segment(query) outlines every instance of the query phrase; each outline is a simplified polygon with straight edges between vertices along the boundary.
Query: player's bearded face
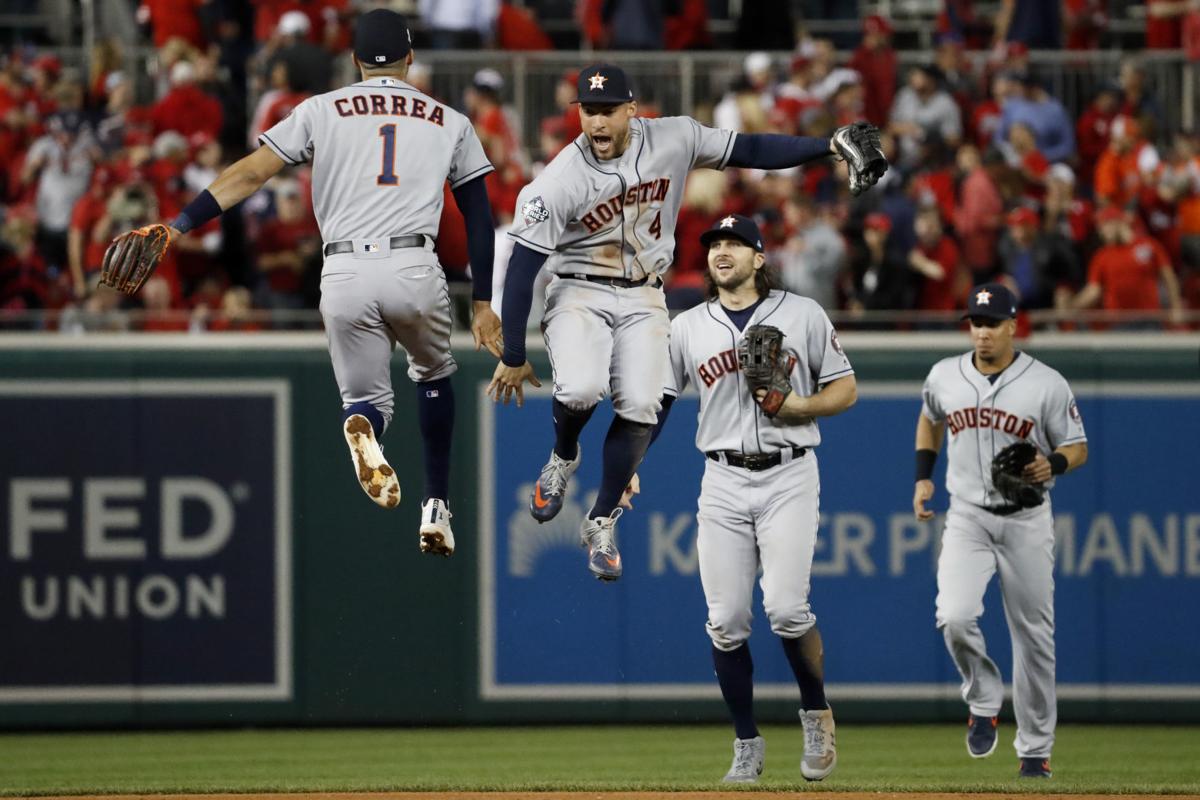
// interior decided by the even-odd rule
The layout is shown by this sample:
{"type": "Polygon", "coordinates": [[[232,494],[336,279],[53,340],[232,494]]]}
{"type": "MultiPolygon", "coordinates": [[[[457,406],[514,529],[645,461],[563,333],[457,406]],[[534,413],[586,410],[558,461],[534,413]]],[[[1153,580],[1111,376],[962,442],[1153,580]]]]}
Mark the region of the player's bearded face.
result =
{"type": "Polygon", "coordinates": [[[710,243],[707,257],[709,273],[714,284],[719,288],[729,290],[737,289],[748,283],[753,284],[756,269],[763,261],[762,256],[749,246],[739,240],[733,239],[718,239],[710,243]]]}
{"type": "Polygon", "coordinates": [[[636,102],[630,102],[614,105],[596,105],[584,104],[580,106],[580,115],[582,128],[589,140],[593,152],[598,160],[608,160],[618,157],[625,151],[628,141],[630,121],[636,114],[636,102]]]}

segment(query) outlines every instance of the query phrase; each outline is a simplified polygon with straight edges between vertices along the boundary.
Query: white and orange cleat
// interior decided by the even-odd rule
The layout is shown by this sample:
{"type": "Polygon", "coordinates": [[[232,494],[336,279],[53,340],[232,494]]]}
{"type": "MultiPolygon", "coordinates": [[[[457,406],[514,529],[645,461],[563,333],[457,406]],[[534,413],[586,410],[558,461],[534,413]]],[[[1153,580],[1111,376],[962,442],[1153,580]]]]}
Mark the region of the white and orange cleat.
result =
{"type": "Polygon", "coordinates": [[[345,438],[350,449],[357,479],[365,492],[378,505],[385,508],[395,508],[402,498],[396,471],[387,463],[370,422],[364,415],[354,414],[345,419],[343,426],[345,438]]]}

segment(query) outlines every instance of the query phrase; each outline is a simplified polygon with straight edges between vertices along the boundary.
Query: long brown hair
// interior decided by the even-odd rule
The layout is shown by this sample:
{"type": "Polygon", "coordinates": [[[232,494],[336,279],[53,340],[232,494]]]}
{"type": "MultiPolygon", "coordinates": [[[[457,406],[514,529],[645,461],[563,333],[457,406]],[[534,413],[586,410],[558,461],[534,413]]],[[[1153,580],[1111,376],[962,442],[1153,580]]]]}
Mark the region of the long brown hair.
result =
{"type": "MultiPolygon", "coordinates": [[[[755,271],[754,282],[759,299],[765,298],[771,290],[781,288],[775,269],[769,264],[764,262],[763,266],[755,271]]],[[[717,287],[713,281],[706,262],[705,278],[708,299],[715,299],[718,295],[717,287]]]]}

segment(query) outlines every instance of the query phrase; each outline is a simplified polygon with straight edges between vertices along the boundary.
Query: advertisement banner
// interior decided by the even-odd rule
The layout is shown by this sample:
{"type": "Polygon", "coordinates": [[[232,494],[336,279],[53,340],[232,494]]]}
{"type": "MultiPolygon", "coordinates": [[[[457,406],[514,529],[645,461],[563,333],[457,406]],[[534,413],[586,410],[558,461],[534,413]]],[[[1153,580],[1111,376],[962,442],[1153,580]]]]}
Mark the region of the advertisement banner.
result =
{"type": "Polygon", "coordinates": [[[292,696],[290,497],[290,393],[286,380],[227,380],[60,381],[0,381],[0,511],[4,544],[0,559],[0,702],[284,700],[292,696]]]}
{"type": "MultiPolygon", "coordinates": [[[[519,408],[481,402],[482,511],[480,548],[481,696],[485,699],[717,698],[695,549],[696,503],[705,460],[693,445],[698,398],[686,395],[676,402],[667,425],[639,471],[643,493],[617,525],[625,575],[611,585],[590,576],[579,540],[580,523],[599,487],[601,452],[612,409],[606,401],[598,410],[582,437],[583,459],[559,517],[541,526],[527,513],[530,491],[553,446],[551,401],[544,389],[519,408]]],[[[1199,388],[1181,384],[1107,384],[1073,385],[1089,438],[1089,463],[1059,480],[1052,497],[1056,530],[1056,631],[1060,698],[1200,699],[1200,636],[1182,631],[1173,611],[1200,606],[1200,511],[1191,444],[1200,441],[1199,388]]],[[[913,445],[920,393],[918,383],[861,384],[858,404],[842,416],[821,420],[822,445],[816,449],[821,479],[821,518],[810,597],[825,642],[826,674],[832,696],[887,699],[957,697],[959,679],[934,623],[935,566],[946,505],[944,452],[936,474],[935,521],[919,524],[912,515],[913,445]]],[[[761,592],[756,588],[753,648],[757,697],[793,697],[798,691],[761,608],[761,592]]],[[[1011,681],[1011,649],[996,581],[992,581],[981,622],[991,655],[1011,681]]]]}

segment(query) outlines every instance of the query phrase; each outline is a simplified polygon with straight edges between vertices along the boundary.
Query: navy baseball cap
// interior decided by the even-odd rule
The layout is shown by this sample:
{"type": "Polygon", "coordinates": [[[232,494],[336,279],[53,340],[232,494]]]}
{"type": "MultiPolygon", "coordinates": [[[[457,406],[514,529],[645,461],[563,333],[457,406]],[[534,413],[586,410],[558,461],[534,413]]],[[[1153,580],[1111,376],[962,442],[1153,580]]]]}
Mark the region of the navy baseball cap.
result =
{"type": "Polygon", "coordinates": [[[1015,318],[1017,314],[1017,301],[1012,292],[1002,284],[996,283],[987,283],[978,286],[971,290],[968,300],[967,309],[961,319],[982,318],[1000,320],[1015,318]]]}
{"type": "Polygon", "coordinates": [[[759,253],[764,251],[762,239],[758,226],[751,218],[742,215],[732,214],[718,220],[707,230],[700,235],[700,243],[707,248],[713,240],[721,238],[732,238],[740,240],[759,253]]]}
{"type": "Polygon", "coordinates": [[[405,58],[412,48],[411,34],[403,16],[388,9],[378,8],[359,16],[355,26],[353,51],[359,62],[367,66],[376,66],[399,61],[405,58]]]}
{"type": "Polygon", "coordinates": [[[629,81],[623,70],[615,65],[601,63],[588,66],[580,70],[577,82],[577,98],[574,102],[581,104],[607,104],[614,105],[632,101],[634,97],[629,81]]]}

